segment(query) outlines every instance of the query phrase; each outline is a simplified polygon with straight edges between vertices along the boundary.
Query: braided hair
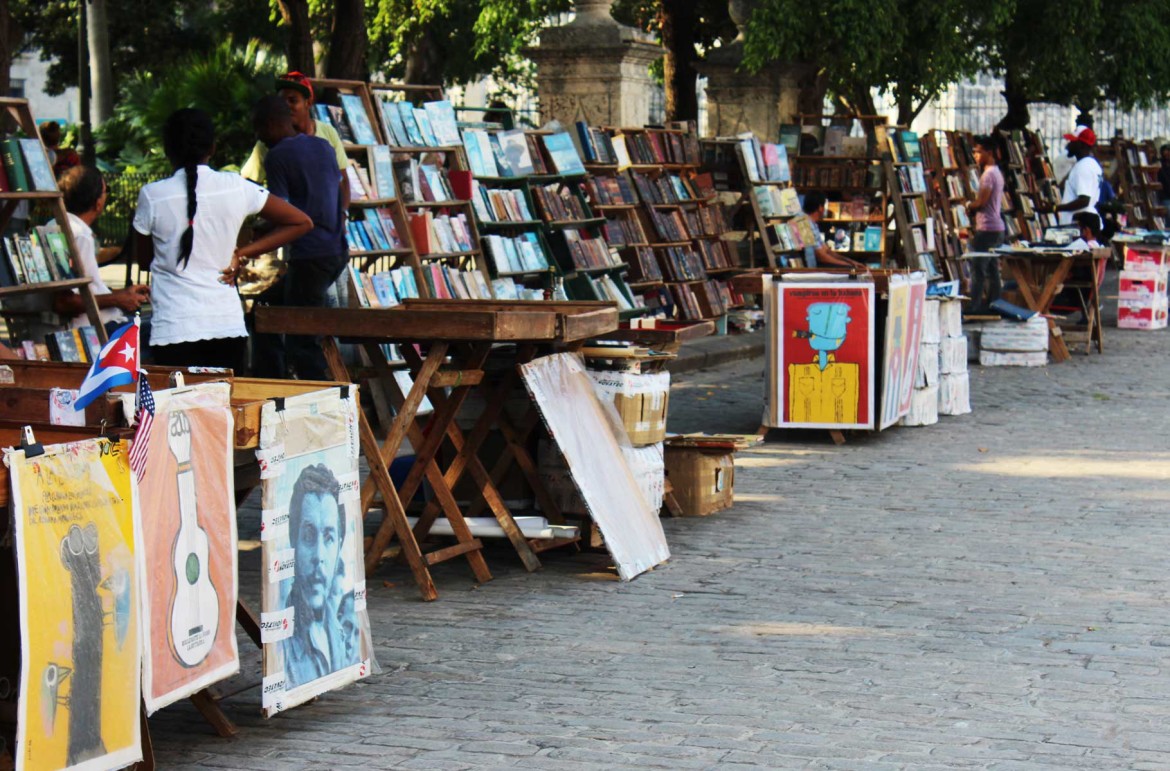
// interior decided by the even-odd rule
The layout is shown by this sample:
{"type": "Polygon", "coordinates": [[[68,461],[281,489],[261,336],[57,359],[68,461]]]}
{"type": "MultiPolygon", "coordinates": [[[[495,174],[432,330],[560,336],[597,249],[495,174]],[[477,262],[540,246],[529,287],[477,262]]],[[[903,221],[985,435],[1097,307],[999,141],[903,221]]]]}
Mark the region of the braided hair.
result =
{"type": "Polygon", "coordinates": [[[181,168],[185,171],[187,186],[187,211],[188,225],[180,240],[179,264],[184,270],[187,266],[193,246],[194,231],[193,227],[197,209],[196,189],[198,178],[198,166],[210,156],[215,144],[215,128],[209,115],[204,111],[194,108],[185,108],[174,111],[166,120],[163,131],[163,142],[165,154],[175,169],[181,168]]]}

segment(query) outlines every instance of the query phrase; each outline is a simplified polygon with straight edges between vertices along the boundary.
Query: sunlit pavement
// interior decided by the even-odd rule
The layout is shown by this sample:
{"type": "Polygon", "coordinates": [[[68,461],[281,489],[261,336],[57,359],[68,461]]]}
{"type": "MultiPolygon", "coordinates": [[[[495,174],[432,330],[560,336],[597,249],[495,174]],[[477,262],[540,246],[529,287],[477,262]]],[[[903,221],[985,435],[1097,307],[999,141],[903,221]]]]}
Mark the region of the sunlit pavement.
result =
{"type": "MultiPolygon", "coordinates": [[[[264,722],[255,688],[227,700],[225,710],[242,728],[236,740],[217,739],[188,704],[168,709],[151,720],[161,768],[665,768],[954,769],[1164,769],[1170,767],[1170,685],[1167,575],[1170,550],[1170,333],[1106,330],[1106,353],[1038,369],[971,369],[973,413],[926,428],[895,428],[834,446],[824,433],[781,434],[737,457],[736,507],[707,518],[663,520],[673,554],[669,563],[627,584],[611,578],[604,555],[549,553],[542,572],[526,574],[510,551],[496,544],[487,555],[496,580],[476,588],[465,566],[448,562],[434,569],[440,600],[421,603],[405,568],[390,565],[370,580],[369,610],[383,674],[264,722]]],[[[761,411],[761,358],[677,378],[670,409],[672,431],[755,432],[761,411]]],[[[244,555],[242,582],[257,584],[254,557],[244,555]]],[[[258,671],[258,655],[244,646],[246,672],[258,671]]]]}

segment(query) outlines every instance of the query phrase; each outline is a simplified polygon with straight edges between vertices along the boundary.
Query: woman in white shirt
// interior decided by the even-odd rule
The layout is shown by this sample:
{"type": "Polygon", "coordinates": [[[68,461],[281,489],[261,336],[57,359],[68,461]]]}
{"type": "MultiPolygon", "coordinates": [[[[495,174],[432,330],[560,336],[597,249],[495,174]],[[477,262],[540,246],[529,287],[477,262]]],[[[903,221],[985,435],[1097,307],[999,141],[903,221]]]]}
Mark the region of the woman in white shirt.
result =
{"type": "Polygon", "coordinates": [[[133,223],[140,257],[148,258],[151,264],[153,313],[150,342],[154,362],[168,366],[211,366],[242,370],[246,357],[247,336],[242,305],[234,284],[241,263],[295,240],[313,227],[309,216],[238,174],[214,171],[207,164],[214,151],[215,131],[210,117],[200,109],[184,108],[171,114],[164,125],[163,148],[175,171],[174,176],[142,187],[133,223]],[[258,213],[276,227],[246,246],[235,246],[245,218],[258,213]]]}

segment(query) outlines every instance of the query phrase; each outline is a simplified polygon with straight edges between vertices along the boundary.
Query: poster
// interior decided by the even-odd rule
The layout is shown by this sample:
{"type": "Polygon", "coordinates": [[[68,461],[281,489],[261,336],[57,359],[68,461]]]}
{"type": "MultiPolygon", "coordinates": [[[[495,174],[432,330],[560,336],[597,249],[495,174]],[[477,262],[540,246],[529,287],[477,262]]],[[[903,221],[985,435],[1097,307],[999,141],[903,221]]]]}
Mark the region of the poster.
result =
{"type": "Polygon", "coordinates": [[[358,461],[357,388],[347,385],[269,402],[263,406],[258,456],[262,488],[262,553],[265,565],[261,620],[264,673],[261,704],[267,717],[366,676],[375,665],[367,615],[358,461]]]}
{"type": "Polygon", "coordinates": [[[229,383],[208,383],[202,385],[154,392],[155,416],[148,436],[149,454],[139,489],[142,518],[143,547],[139,559],[141,574],[152,578],[144,583],[141,595],[144,624],[143,696],[149,714],[236,673],[240,669],[234,624],[237,598],[237,544],[233,457],[233,422],[229,383]]]}
{"type": "Polygon", "coordinates": [[[140,760],[140,641],[135,523],[136,497],[125,442],[96,439],[46,447],[44,454],[29,458],[20,450],[5,457],[11,472],[19,593],[22,658],[17,724],[16,769],[20,770],[76,769],[88,771],[119,768],[140,760]]]}
{"type": "Polygon", "coordinates": [[[893,273],[890,277],[883,349],[881,413],[879,428],[884,429],[895,423],[909,412],[923,328],[923,318],[927,281],[924,273],[916,272],[909,275],[893,273]]]}
{"type": "Polygon", "coordinates": [[[573,354],[561,353],[538,358],[520,367],[522,377],[539,410],[551,437],[565,458],[570,474],[591,516],[600,528],[607,548],[614,559],[622,580],[629,580],[668,559],[670,554],[658,513],[647,501],[627,461],[622,445],[630,444],[615,406],[599,399],[580,359],[573,354]]]}
{"type": "Polygon", "coordinates": [[[768,311],[769,327],[769,362],[775,369],[768,381],[771,387],[766,417],[771,427],[842,429],[872,429],[874,424],[873,363],[874,337],[873,285],[854,282],[774,282],[768,311]]]}

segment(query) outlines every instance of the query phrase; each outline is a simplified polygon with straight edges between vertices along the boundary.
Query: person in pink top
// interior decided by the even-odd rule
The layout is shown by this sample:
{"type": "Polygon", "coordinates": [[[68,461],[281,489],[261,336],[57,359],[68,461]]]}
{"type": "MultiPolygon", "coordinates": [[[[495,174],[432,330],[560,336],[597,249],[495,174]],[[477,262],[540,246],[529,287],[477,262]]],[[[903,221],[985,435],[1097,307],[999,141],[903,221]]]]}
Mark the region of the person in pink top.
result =
{"type": "MultiPolygon", "coordinates": [[[[974,154],[976,162],[980,169],[980,184],[975,198],[967,204],[967,209],[973,220],[975,233],[969,243],[969,250],[978,253],[988,253],[1005,242],[1005,227],[1001,211],[1004,186],[1004,177],[997,164],[994,140],[988,136],[977,136],[974,141],[974,154]]],[[[971,302],[968,313],[975,315],[989,312],[989,306],[1001,297],[1002,287],[999,256],[987,255],[972,257],[971,302]]]]}

